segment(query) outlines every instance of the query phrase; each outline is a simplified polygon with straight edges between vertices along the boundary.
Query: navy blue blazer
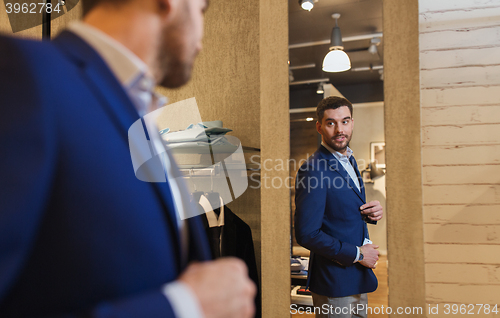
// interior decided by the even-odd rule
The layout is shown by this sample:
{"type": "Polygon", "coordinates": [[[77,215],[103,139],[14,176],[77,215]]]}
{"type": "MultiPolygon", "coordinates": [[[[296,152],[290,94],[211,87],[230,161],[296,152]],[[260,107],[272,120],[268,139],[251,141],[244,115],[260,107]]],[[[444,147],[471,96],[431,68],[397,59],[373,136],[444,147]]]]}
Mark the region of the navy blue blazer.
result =
{"type": "Polygon", "coordinates": [[[348,174],[341,164],[323,145],[318,150],[302,165],[297,174],[295,193],[296,210],[295,215],[295,233],[297,242],[311,251],[308,276],[308,283],[310,290],[318,294],[330,297],[341,297],[374,291],[378,286],[377,280],[372,270],[357,263],[353,263],[357,254],[357,246],[361,246],[365,238],[369,237],[367,226],[359,208],[366,201],[365,196],[364,186],[353,156],[351,161],[355,168],[361,188],[361,193],[357,188],[348,174]]]}
{"type": "MultiPolygon", "coordinates": [[[[180,259],[179,236],[168,183],[149,183],[140,181],[135,177],[128,144],[128,129],[139,117],[123,88],[97,53],[77,36],[69,32],[64,32],[52,42],[37,42],[0,37],[0,216],[0,317],[168,317],[174,317],[171,305],[161,292],[162,285],[175,280],[183,269],[180,259]]],[[[205,260],[210,258],[210,251],[201,224],[190,219],[190,260],[205,260]]]]}

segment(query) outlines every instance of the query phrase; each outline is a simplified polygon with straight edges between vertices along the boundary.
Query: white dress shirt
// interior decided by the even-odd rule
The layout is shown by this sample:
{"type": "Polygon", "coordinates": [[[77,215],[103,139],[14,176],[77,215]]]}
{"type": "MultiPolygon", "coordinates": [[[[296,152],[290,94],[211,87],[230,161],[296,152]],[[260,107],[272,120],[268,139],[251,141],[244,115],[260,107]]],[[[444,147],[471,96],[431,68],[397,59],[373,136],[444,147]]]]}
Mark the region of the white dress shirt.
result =
{"type": "MultiPolygon", "coordinates": [[[[141,117],[147,114],[150,110],[158,108],[166,103],[166,98],[154,92],[155,81],[147,65],[131,51],[119,42],[98,29],[78,20],[70,24],[68,29],[80,37],[100,55],[116,77],[132,101],[141,117]]],[[[191,318],[204,317],[198,300],[190,288],[182,282],[175,281],[164,286],[161,290],[169,300],[177,317],[182,318],[191,318]]],[[[181,192],[176,180],[172,176],[171,170],[172,166],[167,156],[162,156],[163,162],[168,179],[177,215],[185,215],[181,192]]],[[[182,258],[187,258],[188,234],[185,222],[177,218],[179,228],[182,258]]],[[[157,153],[162,153],[160,147],[165,147],[158,134],[149,134],[157,153]]]]}
{"type": "Polygon", "coordinates": [[[348,146],[346,151],[346,155],[342,154],[341,153],[334,150],[325,143],[323,141],[321,144],[335,156],[341,164],[345,170],[346,170],[359,191],[361,191],[360,186],[360,184],[356,173],[349,159],[353,154],[353,152],[348,146]]]}
{"type": "MultiPolygon", "coordinates": [[[[338,160],[344,168],[348,173],[352,180],[355,184],[358,190],[361,191],[360,186],[360,184],[356,173],[349,159],[353,154],[353,152],[348,146],[346,151],[346,155],[342,154],[341,153],[334,150],[325,143],[322,140],[321,145],[323,146],[332,153],[333,156],[338,159],[338,160]]],[[[360,249],[361,248],[357,247],[357,255],[353,263],[359,262],[358,261],[360,257],[360,249]]]]}

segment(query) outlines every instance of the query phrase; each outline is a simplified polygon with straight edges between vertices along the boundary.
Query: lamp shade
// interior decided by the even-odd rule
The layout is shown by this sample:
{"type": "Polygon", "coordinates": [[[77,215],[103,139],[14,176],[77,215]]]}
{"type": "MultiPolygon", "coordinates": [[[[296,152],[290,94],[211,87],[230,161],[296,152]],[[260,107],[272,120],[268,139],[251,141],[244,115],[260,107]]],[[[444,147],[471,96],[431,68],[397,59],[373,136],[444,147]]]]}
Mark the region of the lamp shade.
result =
{"type": "Polygon", "coordinates": [[[299,2],[303,10],[310,11],[314,7],[314,3],[313,0],[300,0],[299,2]]]}
{"type": "Polygon", "coordinates": [[[317,94],[324,94],[323,84],[321,83],[319,83],[318,86],[317,90],[317,94]]]}
{"type": "Polygon", "coordinates": [[[385,174],[384,170],[377,168],[376,163],[377,162],[374,162],[369,165],[370,167],[370,179],[374,180],[375,179],[384,175],[386,175],[385,174]]]}
{"type": "Polygon", "coordinates": [[[341,72],[349,70],[351,66],[350,60],[348,56],[344,51],[340,50],[331,50],[325,57],[323,63],[322,69],[326,72],[341,72]]]}

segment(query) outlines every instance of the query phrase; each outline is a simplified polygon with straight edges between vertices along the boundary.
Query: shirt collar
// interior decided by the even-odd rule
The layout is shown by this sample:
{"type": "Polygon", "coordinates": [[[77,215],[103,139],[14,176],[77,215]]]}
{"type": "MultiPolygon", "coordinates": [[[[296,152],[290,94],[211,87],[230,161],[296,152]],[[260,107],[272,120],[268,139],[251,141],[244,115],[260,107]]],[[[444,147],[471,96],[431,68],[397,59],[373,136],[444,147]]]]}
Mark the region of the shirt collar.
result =
{"type": "Polygon", "coordinates": [[[329,151],[339,160],[347,160],[353,155],[353,151],[348,147],[347,146],[346,155],[341,154],[341,153],[334,150],[332,148],[322,141],[321,144],[323,146],[329,151]]]}
{"type": "Polygon", "coordinates": [[[218,217],[213,210],[213,208],[208,200],[205,195],[201,195],[199,202],[199,203],[203,208],[205,211],[208,222],[209,223],[209,227],[217,227],[224,226],[224,206],[223,201],[221,196],[220,199],[220,213],[218,217]]]}
{"type": "MultiPolygon", "coordinates": [[[[154,90],[156,83],[147,65],[141,59],[125,46],[116,40],[100,30],[82,21],[73,21],[68,27],[69,30],[79,36],[89,44],[100,55],[129,95],[136,95],[137,91],[150,92],[153,97],[153,109],[163,106],[167,101],[166,97],[155,92],[154,90]]],[[[139,110],[140,114],[144,113],[139,110]]]]}
{"type": "Polygon", "coordinates": [[[100,30],[81,21],[76,21],[71,23],[68,27],[70,31],[76,34],[86,41],[91,47],[95,49],[109,67],[120,83],[125,87],[129,87],[146,77],[147,85],[154,88],[154,81],[146,64],[136,55],[121,43],[100,30]]]}

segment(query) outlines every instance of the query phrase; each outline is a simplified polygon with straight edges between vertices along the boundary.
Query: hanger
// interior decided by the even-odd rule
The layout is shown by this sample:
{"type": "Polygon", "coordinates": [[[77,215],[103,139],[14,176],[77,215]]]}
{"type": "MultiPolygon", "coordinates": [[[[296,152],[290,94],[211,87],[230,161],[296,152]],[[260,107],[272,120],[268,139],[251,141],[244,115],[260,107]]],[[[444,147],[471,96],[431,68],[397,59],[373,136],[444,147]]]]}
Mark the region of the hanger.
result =
{"type": "MultiPolygon", "coordinates": [[[[195,192],[191,193],[193,202],[197,204],[199,203],[200,199],[200,197],[205,193],[202,191],[196,191],[196,182],[193,182],[195,192]]],[[[193,169],[190,169],[190,177],[194,174],[193,169]]]]}
{"type": "Polygon", "coordinates": [[[205,195],[208,200],[214,211],[218,216],[220,215],[220,211],[221,203],[220,194],[217,192],[213,192],[213,175],[215,172],[216,171],[212,171],[211,176],[211,192],[209,192],[205,193],[205,195]]]}

